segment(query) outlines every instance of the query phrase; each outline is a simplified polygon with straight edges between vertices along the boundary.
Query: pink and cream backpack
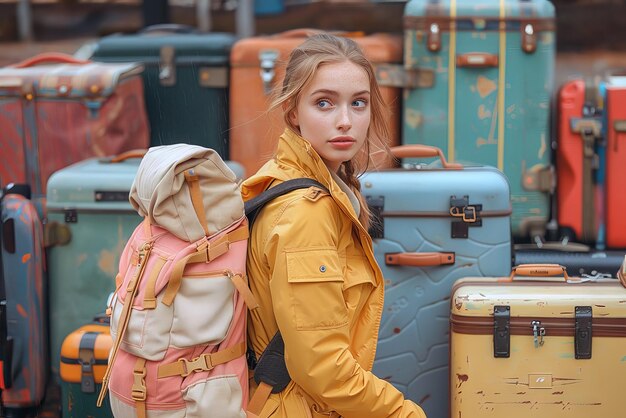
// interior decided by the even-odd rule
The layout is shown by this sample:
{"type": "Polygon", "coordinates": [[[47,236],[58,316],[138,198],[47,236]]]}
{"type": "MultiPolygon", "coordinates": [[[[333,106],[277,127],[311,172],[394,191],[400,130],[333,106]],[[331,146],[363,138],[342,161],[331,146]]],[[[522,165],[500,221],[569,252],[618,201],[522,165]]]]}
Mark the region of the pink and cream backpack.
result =
{"type": "Polygon", "coordinates": [[[111,331],[114,341],[98,404],[102,403],[108,387],[113,414],[117,417],[203,417],[212,416],[245,418],[248,399],[248,373],[246,359],[246,308],[256,307],[245,276],[248,226],[236,177],[215,151],[194,145],[178,144],[151,148],[143,158],[131,190],[130,201],[144,220],[134,231],[121,256],[116,291],[111,303],[111,331]]]}

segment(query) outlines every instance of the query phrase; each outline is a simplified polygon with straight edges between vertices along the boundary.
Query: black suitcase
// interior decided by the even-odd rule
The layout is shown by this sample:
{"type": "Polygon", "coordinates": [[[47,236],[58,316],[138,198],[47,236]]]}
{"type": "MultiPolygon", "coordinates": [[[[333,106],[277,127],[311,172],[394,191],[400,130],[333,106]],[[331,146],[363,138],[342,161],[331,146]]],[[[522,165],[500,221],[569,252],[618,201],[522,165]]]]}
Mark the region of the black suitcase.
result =
{"type": "Polygon", "coordinates": [[[625,255],[625,251],[599,251],[577,252],[552,250],[528,249],[526,250],[516,250],[514,254],[514,265],[529,264],[558,264],[566,267],[568,274],[575,276],[585,276],[600,277],[598,275],[615,277],[624,259],[625,255]]]}

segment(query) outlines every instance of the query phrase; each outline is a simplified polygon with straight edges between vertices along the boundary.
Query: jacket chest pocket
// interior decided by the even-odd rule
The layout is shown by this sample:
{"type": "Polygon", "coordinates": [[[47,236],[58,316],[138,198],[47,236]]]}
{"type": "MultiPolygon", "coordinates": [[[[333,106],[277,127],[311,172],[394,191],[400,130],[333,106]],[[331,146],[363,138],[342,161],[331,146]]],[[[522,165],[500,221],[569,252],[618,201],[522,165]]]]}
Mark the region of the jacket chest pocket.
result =
{"type": "Polygon", "coordinates": [[[335,248],[318,248],[286,252],[287,272],[291,305],[293,310],[297,329],[304,330],[337,328],[345,325],[348,320],[347,311],[343,296],[342,289],[344,282],[339,255],[335,248]]]}

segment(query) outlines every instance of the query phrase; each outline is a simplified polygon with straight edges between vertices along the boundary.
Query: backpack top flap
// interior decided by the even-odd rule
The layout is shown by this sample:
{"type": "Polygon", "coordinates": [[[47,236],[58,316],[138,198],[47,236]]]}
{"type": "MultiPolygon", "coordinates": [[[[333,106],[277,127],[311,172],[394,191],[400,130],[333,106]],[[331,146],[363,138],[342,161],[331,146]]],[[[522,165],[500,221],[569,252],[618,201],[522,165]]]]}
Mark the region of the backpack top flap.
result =
{"type": "Polygon", "coordinates": [[[219,232],[244,216],[244,206],[235,174],[227,166],[215,150],[188,144],[175,144],[150,148],[143,158],[131,188],[129,201],[141,216],[148,217],[152,224],[160,226],[182,240],[194,242],[207,235],[212,235],[219,232]],[[194,209],[190,185],[185,178],[185,172],[191,173],[198,178],[201,197],[205,214],[207,233],[194,209]]]}

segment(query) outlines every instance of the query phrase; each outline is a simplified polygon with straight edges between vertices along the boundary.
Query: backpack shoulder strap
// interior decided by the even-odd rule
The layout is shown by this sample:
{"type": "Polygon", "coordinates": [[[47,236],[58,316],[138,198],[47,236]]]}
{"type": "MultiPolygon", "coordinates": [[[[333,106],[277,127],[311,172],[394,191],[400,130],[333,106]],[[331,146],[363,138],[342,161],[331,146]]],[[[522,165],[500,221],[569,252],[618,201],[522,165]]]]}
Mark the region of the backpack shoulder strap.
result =
{"type": "MultiPolygon", "coordinates": [[[[282,392],[291,380],[284,359],[284,343],[281,335],[278,331],[272,339],[262,354],[257,364],[254,353],[249,347],[248,352],[249,365],[254,371],[254,378],[258,386],[248,406],[248,417],[258,417],[270,394],[282,392]]],[[[263,192],[245,203],[245,211],[251,228],[258,214],[265,205],[274,199],[295,190],[313,187],[317,187],[327,192],[328,188],[316,180],[308,178],[299,178],[285,181],[263,192]]]]}
{"type": "Polygon", "coordinates": [[[249,224],[251,227],[258,214],[265,205],[276,198],[295,190],[313,187],[317,187],[327,192],[329,191],[322,183],[310,178],[298,178],[285,181],[263,192],[245,203],[245,212],[248,218],[249,224]]]}

